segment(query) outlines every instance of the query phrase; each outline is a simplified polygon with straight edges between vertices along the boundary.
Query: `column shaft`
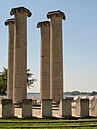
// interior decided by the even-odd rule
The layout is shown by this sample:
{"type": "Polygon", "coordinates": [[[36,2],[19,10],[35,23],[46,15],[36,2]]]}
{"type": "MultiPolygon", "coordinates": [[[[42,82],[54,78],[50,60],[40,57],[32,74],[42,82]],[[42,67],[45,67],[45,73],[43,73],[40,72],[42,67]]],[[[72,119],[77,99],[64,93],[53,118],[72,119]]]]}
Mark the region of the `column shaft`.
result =
{"type": "Polygon", "coordinates": [[[50,25],[49,21],[45,21],[43,22],[39,22],[37,26],[38,27],[42,28],[40,29],[41,39],[41,44],[40,48],[41,46],[40,55],[40,90],[41,100],[44,99],[50,99],[50,25]]]}
{"type": "Polygon", "coordinates": [[[12,9],[10,13],[11,15],[15,15],[14,33],[14,69],[13,74],[14,72],[13,81],[13,86],[14,102],[21,103],[22,101],[22,99],[26,99],[27,97],[27,15],[29,16],[31,15],[27,9],[23,7],[18,8],[12,9]]]}
{"type": "Polygon", "coordinates": [[[7,78],[7,95],[8,99],[13,99],[13,60],[14,54],[13,56],[14,52],[14,19],[9,19],[6,21],[5,22],[6,27],[8,25],[9,25],[8,28],[8,63],[7,78]]]}
{"type": "Polygon", "coordinates": [[[27,97],[27,76],[26,72],[27,68],[27,41],[26,26],[26,19],[25,15],[19,14],[20,15],[17,14],[16,18],[15,16],[15,39],[14,43],[15,41],[14,52],[14,85],[13,83],[14,89],[14,100],[15,102],[22,101],[22,99],[26,99],[27,97]]]}
{"type": "Polygon", "coordinates": [[[53,101],[57,101],[59,102],[63,97],[63,57],[62,42],[62,18],[66,17],[63,15],[65,14],[59,11],[55,11],[53,12],[49,12],[47,16],[49,19],[50,17],[50,96],[53,101]]]}

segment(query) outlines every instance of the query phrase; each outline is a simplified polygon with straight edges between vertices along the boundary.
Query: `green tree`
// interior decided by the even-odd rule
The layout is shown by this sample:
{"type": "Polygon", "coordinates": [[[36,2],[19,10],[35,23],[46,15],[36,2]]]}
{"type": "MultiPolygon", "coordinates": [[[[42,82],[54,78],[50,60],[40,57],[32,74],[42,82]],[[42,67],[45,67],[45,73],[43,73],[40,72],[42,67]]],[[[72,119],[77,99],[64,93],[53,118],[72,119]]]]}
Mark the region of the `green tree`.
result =
{"type": "Polygon", "coordinates": [[[3,71],[1,75],[0,76],[0,92],[1,94],[5,94],[7,90],[7,69],[5,68],[3,68],[3,71]]]}
{"type": "MultiPolygon", "coordinates": [[[[7,69],[3,67],[3,71],[0,75],[0,94],[5,94],[7,90],[7,69]]],[[[33,87],[34,87],[33,84],[36,80],[37,81],[33,76],[32,78],[33,74],[30,72],[30,69],[27,69],[27,86],[28,88],[33,87]]]]}
{"type": "Polygon", "coordinates": [[[27,69],[27,86],[30,90],[30,87],[34,87],[33,84],[33,83],[37,81],[33,76],[32,78],[33,75],[30,71],[30,69],[27,69]]]}

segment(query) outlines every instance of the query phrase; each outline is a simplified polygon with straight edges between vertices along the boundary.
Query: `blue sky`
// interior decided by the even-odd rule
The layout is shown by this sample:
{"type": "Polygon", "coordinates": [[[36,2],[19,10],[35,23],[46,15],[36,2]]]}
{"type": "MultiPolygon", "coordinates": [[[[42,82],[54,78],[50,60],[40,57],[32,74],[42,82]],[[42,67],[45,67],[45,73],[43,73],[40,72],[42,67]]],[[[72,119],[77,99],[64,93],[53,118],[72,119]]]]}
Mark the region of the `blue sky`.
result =
{"type": "Polygon", "coordinates": [[[4,21],[8,19],[8,18],[12,18],[12,16],[10,16],[10,12],[11,8],[22,6],[26,7],[32,12],[32,16],[27,18],[27,43],[28,47],[27,48],[28,54],[27,56],[28,60],[27,64],[34,76],[37,80],[36,84],[35,82],[35,87],[29,90],[34,92],[39,91],[39,82],[40,74],[39,76],[40,66],[40,31],[36,26],[39,21],[43,21],[48,19],[47,18],[46,16],[48,11],[59,10],[63,11],[66,15],[66,19],[63,23],[63,47],[64,69],[64,91],[72,91],[76,90],[83,91],[97,91],[97,0],[0,0],[0,71],[2,71],[2,67],[7,67],[7,63],[8,43],[8,29],[9,28],[4,25],[4,21]]]}

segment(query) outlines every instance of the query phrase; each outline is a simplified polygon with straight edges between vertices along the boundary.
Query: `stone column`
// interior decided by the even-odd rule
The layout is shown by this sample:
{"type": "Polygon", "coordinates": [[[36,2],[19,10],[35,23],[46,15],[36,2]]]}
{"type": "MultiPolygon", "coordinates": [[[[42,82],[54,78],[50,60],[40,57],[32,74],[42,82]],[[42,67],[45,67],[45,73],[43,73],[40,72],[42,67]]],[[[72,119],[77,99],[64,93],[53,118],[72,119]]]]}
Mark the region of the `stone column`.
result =
{"type": "Polygon", "coordinates": [[[13,80],[13,96],[14,102],[19,103],[23,102],[22,101],[22,99],[26,99],[27,97],[27,71],[26,73],[27,69],[27,16],[29,17],[31,16],[31,12],[27,9],[23,7],[17,7],[19,8],[15,8],[11,9],[10,15],[14,15],[15,22],[14,27],[14,63],[13,80]]]}
{"type": "Polygon", "coordinates": [[[6,27],[8,24],[8,38],[9,36],[8,41],[9,39],[8,44],[8,64],[7,79],[7,95],[8,99],[13,99],[13,60],[14,54],[13,56],[14,52],[14,19],[9,19],[5,21],[5,22],[6,27]]]}
{"type": "Polygon", "coordinates": [[[41,47],[40,45],[41,49],[40,60],[40,66],[41,64],[40,69],[40,90],[41,100],[44,99],[50,99],[50,23],[49,21],[45,21],[43,22],[39,22],[37,25],[38,29],[40,26],[41,31],[40,29],[41,39],[41,47]]]}
{"type": "Polygon", "coordinates": [[[50,18],[50,94],[51,92],[50,96],[53,101],[57,101],[59,102],[62,98],[63,100],[63,57],[62,42],[62,19],[66,20],[65,19],[65,16],[63,12],[59,11],[54,11],[52,12],[48,12],[47,17],[48,18],[50,18]]]}

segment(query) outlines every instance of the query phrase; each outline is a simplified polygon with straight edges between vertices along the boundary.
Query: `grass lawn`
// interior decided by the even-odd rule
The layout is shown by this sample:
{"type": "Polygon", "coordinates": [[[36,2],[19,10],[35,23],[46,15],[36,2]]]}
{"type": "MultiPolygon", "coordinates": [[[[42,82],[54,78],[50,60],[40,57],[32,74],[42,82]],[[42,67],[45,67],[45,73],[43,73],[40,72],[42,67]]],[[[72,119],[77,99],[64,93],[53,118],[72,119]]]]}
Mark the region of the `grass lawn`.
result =
{"type": "Polygon", "coordinates": [[[0,129],[16,129],[14,128],[19,129],[41,129],[45,128],[46,129],[71,129],[77,128],[78,129],[97,129],[97,120],[96,118],[94,119],[80,119],[76,120],[60,119],[0,119],[0,129]]]}

